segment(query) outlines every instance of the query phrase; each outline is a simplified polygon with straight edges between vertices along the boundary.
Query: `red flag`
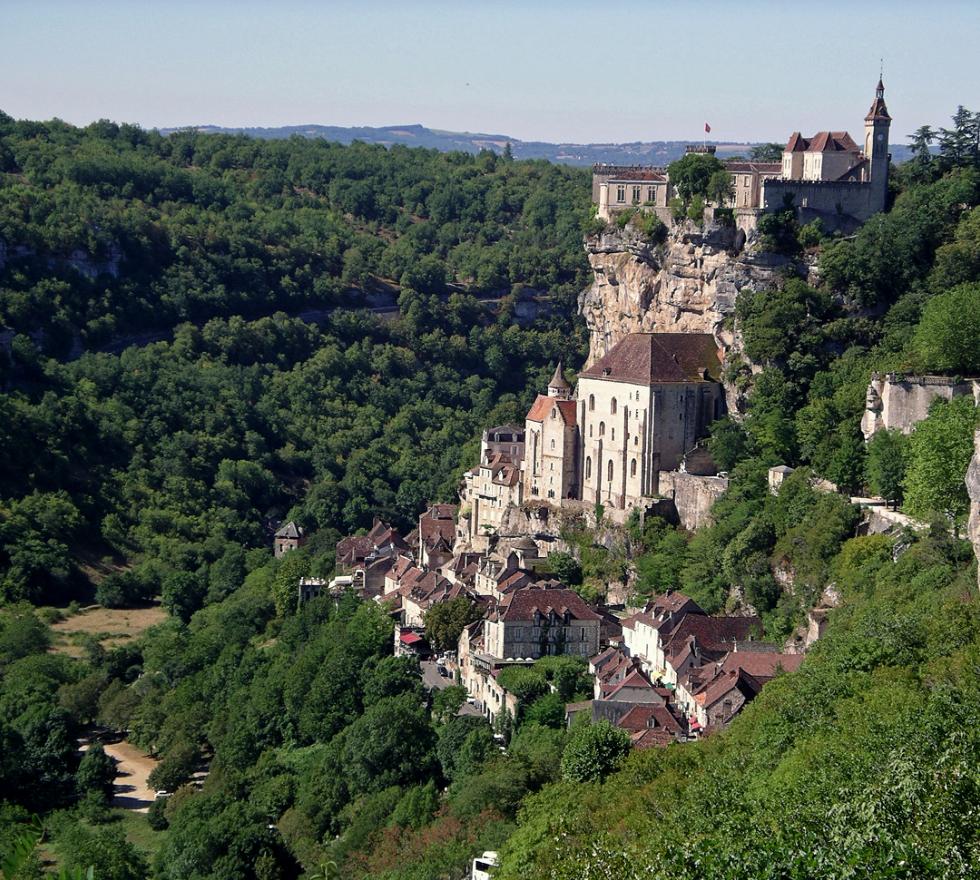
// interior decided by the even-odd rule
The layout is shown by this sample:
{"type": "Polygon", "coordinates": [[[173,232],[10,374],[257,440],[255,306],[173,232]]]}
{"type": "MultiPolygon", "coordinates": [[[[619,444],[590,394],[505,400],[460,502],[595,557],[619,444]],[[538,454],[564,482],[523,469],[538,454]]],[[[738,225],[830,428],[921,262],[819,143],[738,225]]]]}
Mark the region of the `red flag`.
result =
{"type": "Polygon", "coordinates": [[[710,133],[711,129],[710,125],[706,122],[704,124],[704,130],[706,133],[710,133]]]}

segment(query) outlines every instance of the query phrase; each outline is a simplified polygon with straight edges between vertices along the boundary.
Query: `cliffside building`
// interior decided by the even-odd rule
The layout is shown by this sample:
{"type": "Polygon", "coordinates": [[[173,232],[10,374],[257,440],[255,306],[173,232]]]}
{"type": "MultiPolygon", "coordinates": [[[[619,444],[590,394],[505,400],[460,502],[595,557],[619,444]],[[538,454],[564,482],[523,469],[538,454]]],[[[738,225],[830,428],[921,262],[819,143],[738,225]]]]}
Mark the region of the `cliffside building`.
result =
{"type": "Polygon", "coordinates": [[[557,502],[561,499],[578,497],[579,488],[578,469],[578,435],[576,417],[576,403],[571,399],[572,389],[563,374],[560,362],[549,384],[546,395],[539,395],[527,415],[525,430],[525,454],[523,480],[524,498],[528,500],[541,499],[557,502]]]}
{"type": "MultiPolygon", "coordinates": [[[[885,208],[888,194],[890,116],[885,103],[883,82],[879,79],[873,101],[864,121],[863,150],[847,131],[822,131],[809,138],[796,131],[790,136],[779,163],[765,163],[731,160],[723,163],[731,177],[732,195],[721,207],[734,208],[741,219],[752,222],[758,213],[783,210],[788,203],[796,208],[804,222],[821,217],[829,228],[839,227],[842,216],[861,223],[885,208]]],[[[660,167],[595,165],[593,169],[593,199],[600,219],[610,220],[616,213],[633,208],[654,211],[666,224],[672,222],[668,203],[674,194],[667,169],[660,167]]],[[[697,146],[688,151],[714,153],[714,148],[697,146]]]]}

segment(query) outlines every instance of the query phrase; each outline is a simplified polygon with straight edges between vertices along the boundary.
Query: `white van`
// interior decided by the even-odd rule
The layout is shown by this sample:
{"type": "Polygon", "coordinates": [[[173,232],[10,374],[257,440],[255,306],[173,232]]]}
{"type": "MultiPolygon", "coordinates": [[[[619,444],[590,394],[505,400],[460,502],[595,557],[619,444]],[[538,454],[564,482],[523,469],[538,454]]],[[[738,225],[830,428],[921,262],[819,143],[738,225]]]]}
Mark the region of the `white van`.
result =
{"type": "Polygon", "coordinates": [[[491,876],[491,869],[498,867],[498,854],[494,851],[485,851],[482,856],[478,857],[473,860],[471,880],[490,880],[491,876]]]}

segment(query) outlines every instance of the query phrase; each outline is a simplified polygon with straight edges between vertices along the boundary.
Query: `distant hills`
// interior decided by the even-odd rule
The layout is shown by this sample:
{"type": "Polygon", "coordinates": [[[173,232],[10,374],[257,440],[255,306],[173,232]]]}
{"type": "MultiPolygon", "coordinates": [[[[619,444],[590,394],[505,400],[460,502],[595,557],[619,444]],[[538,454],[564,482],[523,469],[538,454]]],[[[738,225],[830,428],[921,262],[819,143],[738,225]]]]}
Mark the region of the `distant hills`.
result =
{"type": "MultiPolygon", "coordinates": [[[[399,145],[432,148],[442,151],[461,151],[474,153],[486,148],[500,154],[509,142],[514,157],[521,159],[544,159],[557,163],[581,166],[588,166],[597,162],[623,164],[667,164],[682,156],[688,141],[663,141],[583,144],[524,141],[507,135],[448,131],[428,128],[419,124],[372,127],[347,127],[311,124],[279,127],[222,127],[209,125],[193,126],[195,130],[208,133],[241,134],[264,139],[284,139],[295,135],[310,138],[320,138],[345,144],[357,141],[388,146],[399,145]]],[[[708,141],[716,145],[719,158],[747,154],[753,143],[727,143],[708,141]]],[[[894,161],[907,159],[908,147],[893,146],[894,161]]],[[[165,135],[179,129],[159,129],[165,135]]]]}

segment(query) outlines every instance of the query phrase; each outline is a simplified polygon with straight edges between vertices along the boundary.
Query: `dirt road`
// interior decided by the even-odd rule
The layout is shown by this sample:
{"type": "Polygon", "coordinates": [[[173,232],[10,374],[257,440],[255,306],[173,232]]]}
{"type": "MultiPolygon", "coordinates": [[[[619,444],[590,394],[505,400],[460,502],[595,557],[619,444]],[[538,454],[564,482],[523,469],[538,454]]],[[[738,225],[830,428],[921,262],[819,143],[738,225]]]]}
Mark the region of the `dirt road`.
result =
{"type": "Polygon", "coordinates": [[[126,741],[116,743],[106,744],[104,748],[105,752],[117,761],[117,775],[115,781],[115,795],[113,801],[113,806],[145,813],[155,798],[155,791],[149,788],[146,778],[159,762],[148,756],[126,741]]]}

